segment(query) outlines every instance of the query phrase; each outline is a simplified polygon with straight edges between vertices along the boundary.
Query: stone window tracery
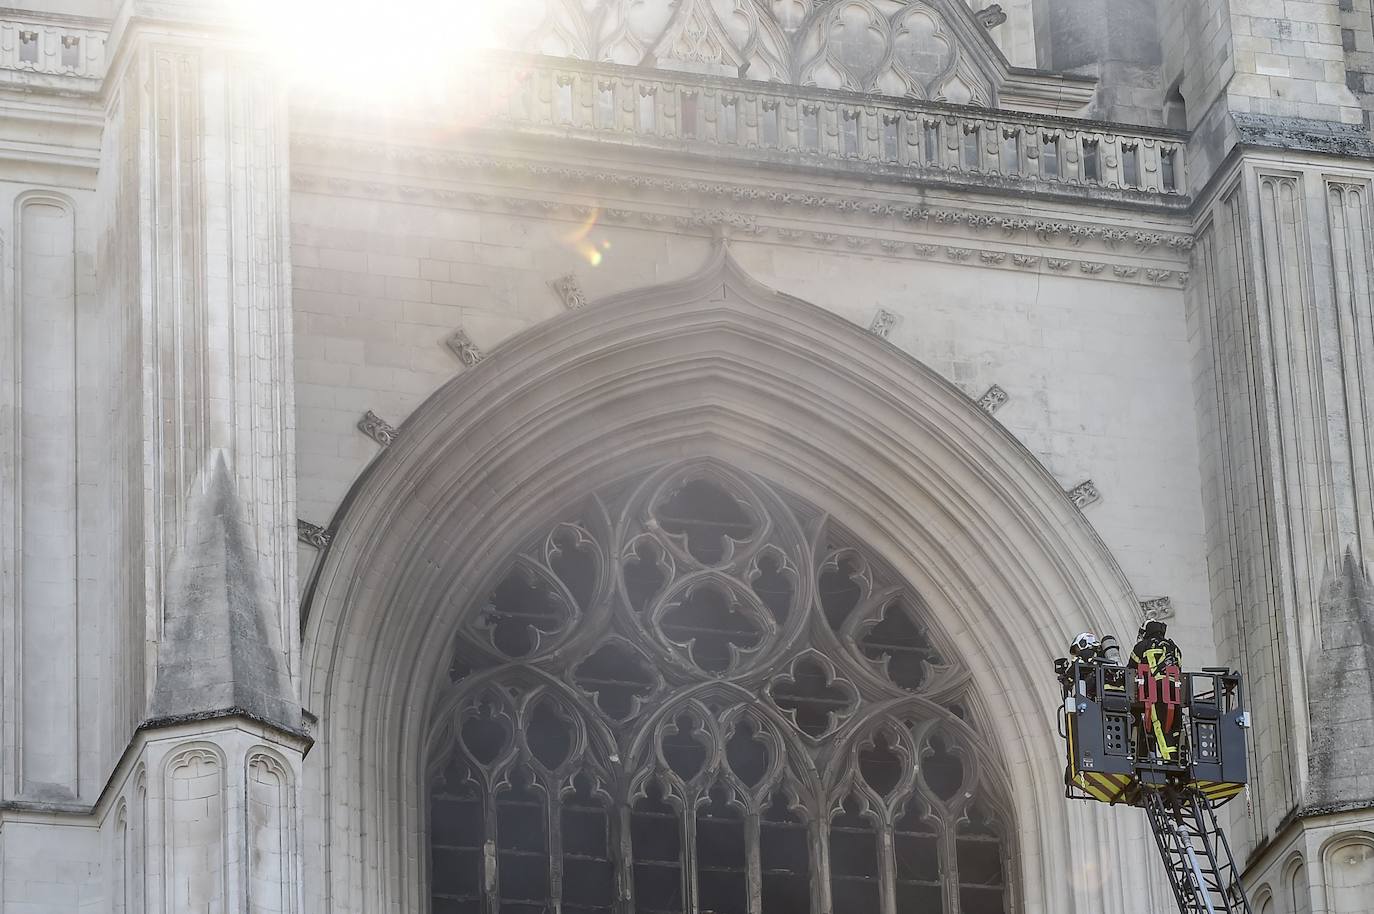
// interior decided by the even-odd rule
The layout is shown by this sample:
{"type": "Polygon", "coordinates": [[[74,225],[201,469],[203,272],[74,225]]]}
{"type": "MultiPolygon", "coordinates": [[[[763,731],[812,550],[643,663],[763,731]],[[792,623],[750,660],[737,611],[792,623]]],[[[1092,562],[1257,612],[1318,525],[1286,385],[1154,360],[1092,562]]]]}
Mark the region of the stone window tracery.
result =
{"type": "Polygon", "coordinates": [[[701,914],[932,910],[948,914],[1006,914],[1014,910],[1007,805],[995,755],[978,734],[969,678],[917,595],[847,532],[810,506],[751,476],[713,462],[689,462],[611,487],[525,543],[492,576],[481,597],[460,613],[449,680],[437,705],[427,771],[432,909],[437,914],[701,914]]]}
{"type": "Polygon", "coordinates": [[[990,105],[995,101],[993,47],[1001,47],[1015,64],[1034,66],[1030,0],[1006,0],[1012,22],[990,32],[953,0],[522,0],[494,26],[496,46],[512,50],[627,65],[966,104],[990,105]]]}

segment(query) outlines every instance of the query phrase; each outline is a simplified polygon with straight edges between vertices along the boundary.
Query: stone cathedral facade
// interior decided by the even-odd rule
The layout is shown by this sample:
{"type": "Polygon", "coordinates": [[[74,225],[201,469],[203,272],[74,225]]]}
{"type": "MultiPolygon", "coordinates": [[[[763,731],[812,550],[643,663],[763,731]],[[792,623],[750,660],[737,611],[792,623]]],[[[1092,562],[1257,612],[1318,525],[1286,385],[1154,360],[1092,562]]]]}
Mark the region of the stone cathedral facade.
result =
{"type": "MultiPolygon", "coordinates": [[[[1241,670],[1252,712],[1250,793],[1225,811],[1258,914],[1374,912],[1374,36],[1370,0],[530,0],[500,5],[481,41],[424,84],[365,101],[285,74],[269,7],[245,18],[226,0],[22,0],[0,16],[0,913],[337,914],[1165,914],[1173,905],[1141,813],[1065,802],[1052,661],[1085,628],[1131,638],[1144,617],[1166,618],[1190,665],[1241,670]]],[[[374,48],[405,49],[428,25],[378,3],[374,48]]],[[[365,51],[352,69],[387,75],[365,51]]]]}

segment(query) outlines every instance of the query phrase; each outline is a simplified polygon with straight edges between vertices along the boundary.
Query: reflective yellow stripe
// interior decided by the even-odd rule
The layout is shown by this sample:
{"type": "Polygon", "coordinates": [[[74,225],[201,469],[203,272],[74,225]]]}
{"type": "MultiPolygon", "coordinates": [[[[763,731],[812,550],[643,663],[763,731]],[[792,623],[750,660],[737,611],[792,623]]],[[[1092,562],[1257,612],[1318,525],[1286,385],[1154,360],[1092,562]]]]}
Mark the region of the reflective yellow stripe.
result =
{"type": "Polygon", "coordinates": [[[1120,801],[1132,783],[1132,776],[1107,774],[1091,772],[1077,772],[1074,780],[1077,785],[1095,799],[1105,803],[1120,801]]]}
{"type": "Polygon", "coordinates": [[[1209,799],[1215,801],[1228,799],[1240,793],[1245,788],[1243,784],[1231,782],[1219,782],[1207,780],[1193,781],[1193,786],[1209,799]]]}

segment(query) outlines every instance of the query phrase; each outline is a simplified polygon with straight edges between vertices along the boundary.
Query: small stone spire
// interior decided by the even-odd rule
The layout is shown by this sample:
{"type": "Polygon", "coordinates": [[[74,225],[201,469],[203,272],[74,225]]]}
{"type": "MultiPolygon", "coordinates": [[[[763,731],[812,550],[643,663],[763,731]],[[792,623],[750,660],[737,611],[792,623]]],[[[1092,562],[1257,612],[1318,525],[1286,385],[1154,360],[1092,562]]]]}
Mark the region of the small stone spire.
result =
{"type": "Polygon", "coordinates": [[[294,699],[284,652],[271,621],[273,610],[259,566],[260,556],[222,455],[216,455],[209,469],[209,477],[189,504],[184,542],[171,559],[166,595],[164,635],[158,653],[157,677],[149,715],[155,720],[204,717],[239,712],[293,732],[301,727],[300,703],[294,699]]]}

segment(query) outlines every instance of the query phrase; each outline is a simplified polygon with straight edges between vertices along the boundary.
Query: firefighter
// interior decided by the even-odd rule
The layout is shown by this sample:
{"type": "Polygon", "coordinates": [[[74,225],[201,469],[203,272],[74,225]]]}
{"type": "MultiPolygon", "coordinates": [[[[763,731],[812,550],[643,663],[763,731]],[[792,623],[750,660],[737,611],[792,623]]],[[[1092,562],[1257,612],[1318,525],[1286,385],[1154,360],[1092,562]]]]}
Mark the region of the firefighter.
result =
{"type": "Polygon", "coordinates": [[[1178,763],[1182,725],[1181,702],[1181,652],[1175,642],[1168,638],[1166,624],[1157,620],[1147,620],[1140,629],[1137,643],[1131,655],[1131,662],[1137,671],[1138,698],[1142,708],[1139,724],[1143,735],[1142,741],[1159,760],[1168,763],[1178,763]]]}

